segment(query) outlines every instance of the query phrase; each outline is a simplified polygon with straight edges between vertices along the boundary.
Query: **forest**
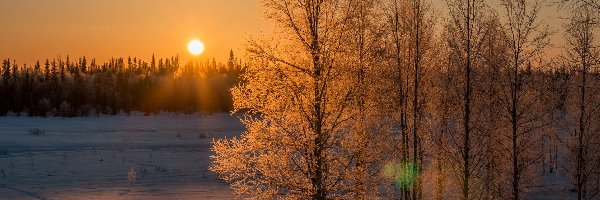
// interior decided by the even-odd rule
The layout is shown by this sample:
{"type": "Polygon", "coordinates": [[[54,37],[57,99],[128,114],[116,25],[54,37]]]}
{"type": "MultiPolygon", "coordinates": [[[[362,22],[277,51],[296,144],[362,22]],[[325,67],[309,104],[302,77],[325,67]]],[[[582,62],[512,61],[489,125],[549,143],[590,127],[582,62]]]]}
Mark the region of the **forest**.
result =
{"type": "Polygon", "coordinates": [[[561,193],[551,193],[558,198],[563,195],[579,199],[598,199],[600,190],[600,106],[600,50],[597,38],[600,2],[595,0],[542,1],[538,0],[446,0],[447,16],[441,16],[429,0],[261,0],[265,18],[274,25],[277,36],[255,38],[248,43],[249,62],[242,77],[243,83],[232,88],[233,111],[245,115],[241,118],[247,129],[240,137],[214,140],[211,170],[227,181],[239,197],[258,199],[535,199],[531,191],[544,191],[556,184],[554,180],[542,179],[550,174],[564,174],[570,184],[561,193]],[[542,9],[569,10],[561,32],[550,30],[546,20],[539,15],[542,9]],[[548,56],[552,35],[566,40],[559,56],[548,56]]]}
{"type": "Polygon", "coordinates": [[[103,63],[96,63],[95,59],[88,60],[84,57],[73,60],[68,56],[64,59],[60,57],[46,60],[42,62],[37,61],[34,65],[18,65],[16,60],[3,59],[1,71],[2,79],[0,86],[0,115],[6,115],[9,111],[19,116],[23,113],[32,116],[59,116],[64,117],[87,116],[91,113],[112,115],[122,112],[128,114],[135,110],[149,114],[156,114],[162,111],[184,113],[205,112],[203,113],[228,112],[233,107],[229,89],[239,82],[239,77],[243,72],[241,60],[234,57],[233,51],[231,51],[227,63],[217,63],[215,59],[189,63],[181,65],[178,57],[155,59],[154,54],[149,62],[138,58],[113,58],[103,63]]]}

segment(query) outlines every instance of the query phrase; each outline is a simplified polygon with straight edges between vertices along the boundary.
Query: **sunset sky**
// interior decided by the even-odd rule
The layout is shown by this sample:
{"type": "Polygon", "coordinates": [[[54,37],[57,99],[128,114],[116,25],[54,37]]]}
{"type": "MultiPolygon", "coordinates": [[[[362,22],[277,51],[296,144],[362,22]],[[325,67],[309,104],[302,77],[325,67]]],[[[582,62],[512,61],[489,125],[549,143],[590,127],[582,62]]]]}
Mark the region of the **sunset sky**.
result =
{"type": "MultiPolygon", "coordinates": [[[[94,58],[101,62],[112,57],[123,57],[132,56],[148,59],[154,54],[158,57],[167,57],[179,55],[183,63],[193,58],[187,51],[187,43],[194,38],[201,40],[207,48],[200,59],[213,58],[224,62],[231,48],[239,55],[243,55],[243,42],[251,36],[259,36],[270,31],[269,22],[262,19],[262,13],[257,1],[251,0],[81,0],[4,0],[0,2],[0,30],[0,57],[15,60],[19,63],[31,64],[37,60],[69,55],[73,58],[83,56],[94,58]]],[[[545,7],[542,14],[557,32],[554,42],[560,41],[562,21],[557,19],[566,13],[559,13],[555,7],[545,7]]],[[[434,7],[441,13],[447,13],[444,0],[434,0],[434,7]]]]}
{"type": "Polygon", "coordinates": [[[1,0],[0,6],[3,10],[0,14],[0,57],[13,59],[20,63],[32,63],[39,59],[61,56],[97,58],[98,62],[114,57],[136,56],[147,59],[154,53],[158,57],[163,57],[179,55],[183,62],[191,58],[187,50],[188,42],[195,38],[201,40],[207,48],[200,58],[210,58],[214,57],[218,60],[224,60],[228,57],[230,49],[240,53],[243,41],[251,35],[258,35],[266,26],[259,13],[256,1],[245,0],[78,0],[1,0]]]}

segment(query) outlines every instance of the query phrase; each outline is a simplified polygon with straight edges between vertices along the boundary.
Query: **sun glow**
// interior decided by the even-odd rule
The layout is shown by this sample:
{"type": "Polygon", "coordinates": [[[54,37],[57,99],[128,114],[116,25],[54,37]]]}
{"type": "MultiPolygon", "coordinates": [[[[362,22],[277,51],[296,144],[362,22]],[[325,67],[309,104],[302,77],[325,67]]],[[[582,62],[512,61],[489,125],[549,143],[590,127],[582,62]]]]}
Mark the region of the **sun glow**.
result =
{"type": "Polygon", "coordinates": [[[203,43],[200,41],[196,39],[192,40],[188,43],[188,51],[193,55],[199,55],[203,53],[204,49],[205,48],[203,43]]]}

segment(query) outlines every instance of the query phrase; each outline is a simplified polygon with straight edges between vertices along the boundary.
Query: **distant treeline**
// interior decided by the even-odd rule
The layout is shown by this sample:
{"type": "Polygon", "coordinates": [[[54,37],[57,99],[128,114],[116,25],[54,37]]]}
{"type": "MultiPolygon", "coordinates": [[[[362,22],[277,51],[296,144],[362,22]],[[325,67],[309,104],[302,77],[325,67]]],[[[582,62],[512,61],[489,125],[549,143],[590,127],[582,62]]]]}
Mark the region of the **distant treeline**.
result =
{"type": "Polygon", "coordinates": [[[120,112],[129,113],[133,111],[139,111],[149,114],[165,111],[185,113],[202,112],[226,112],[232,109],[232,100],[229,89],[239,83],[239,78],[245,68],[231,51],[228,63],[217,63],[214,58],[196,63],[191,62],[181,66],[178,57],[155,59],[153,54],[151,61],[147,62],[135,57],[121,58],[113,58],[104,63],[96,63],[95,59],[88,60],[84,57],[73,60],[67,56],[66,59],[56,58],[37,62],[33,65],[19,65],[16,61],[9,59],[3,59],[1,71],[2,78],[0,85],[0,115],[6,115],[9,111],[18,115],[27,114],[31,116],[62,116],[66,117],[81,116],[87,116],[92,113],[97,114],[116,114],[120,112]]]}

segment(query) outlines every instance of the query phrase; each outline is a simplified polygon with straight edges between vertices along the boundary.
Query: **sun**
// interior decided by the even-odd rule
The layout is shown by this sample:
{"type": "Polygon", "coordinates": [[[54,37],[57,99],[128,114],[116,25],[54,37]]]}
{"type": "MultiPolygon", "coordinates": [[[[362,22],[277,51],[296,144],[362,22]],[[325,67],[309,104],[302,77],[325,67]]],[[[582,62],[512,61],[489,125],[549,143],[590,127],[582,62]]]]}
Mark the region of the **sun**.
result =
{"type": "Polygon", "coordinates": [[[191,40],[188,44],[188,51],[193,55],[199,55],[203,53],[204,49],[205,48],[203,43],[199,40],[195,39],[193,40],[191,40]]]}

